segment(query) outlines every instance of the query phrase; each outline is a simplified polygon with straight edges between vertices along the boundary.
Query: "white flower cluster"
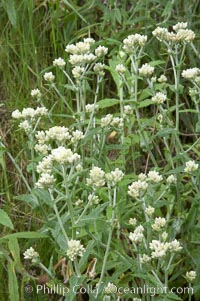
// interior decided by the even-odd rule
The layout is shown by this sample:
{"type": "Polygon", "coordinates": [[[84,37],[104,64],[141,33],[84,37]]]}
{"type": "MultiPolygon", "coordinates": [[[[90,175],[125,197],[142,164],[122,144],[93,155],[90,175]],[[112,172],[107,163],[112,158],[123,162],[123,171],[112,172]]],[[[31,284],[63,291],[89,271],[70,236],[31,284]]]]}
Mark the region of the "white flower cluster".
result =
{"type": "Polygon", "coordinates": [[[32,90],[31,91],[31,96],[38,99],[39,100],[40,99],[42,95],[39,89],[37,88],[32,90]]]}
{"type": "Polygon", "coordinates": [[[53,82],[55,79],[55,75],[51,72],[46,72],[43,77],[44,77],[44,80],[48,82],[53,82]]]}
{"type": "Polygon", "coordinates": [[[165,42],[178,43],[182,42],[184,43],[188,43],[193,41],[195,37],[195,33],[187,28],[187,23],[180,22],[173,26],[173,28],[174,32],[169,32],[166,28],[158,27],[152,32],[153,36],[154,36],[160,41],[165,42]]]}
{"type": "Polygon", "coordinates": [[[158,183],[162,181],[163,179],[162,175],[158,174],[160,173],[156,171],[149,171],[148,176],[147,174],[148,180],[149,181],[154,183],[158,183]]]}
{"type": "Polygon", "coordinates": [[[71,149],[68,149],[62,146],[61,146],[57,148],[52,150],[51,155],[52,153],[52,160],[53,160],[60,164],[72,164],[78,162],[80,159],[80,155],[77,154],[72,152],[71,149]]]}
{"type": "Polygon", "coordinates": [[[50,174],[52,170],[53,166],[53,160],[52,155],[47,155],[49,156],[44,157],[38,164],[36,169],[37,173],[48,173],[50,174]]]}
{"type": "Polygon", "coordinates": [[[192,271],[187,272],[186,274],[186,278],[188,282],[193,282],[196,278],[197,274],[196,271],[190,270],[192,271]]]}
{"type": "Polygon", "coordinates": [[[166,223],[166,219],[165,218],[157,217],[156,217],[154,221],[154,224],[152,224],[152,229],[155,231],[161,231],[164,226],[165,228],[166,223]]]}
{"type": "Polygon", "coordinates": [[[97,57],[101,57],[106,55],[108,52],[108,48],[104,46],[100,46],[102,45],[98,46],[95,50],[95,54],[97,57]]]}
{"type": "Polygon", "coordinates": [[[145,213],[149,216],[153,216],[151,215],[155,212],[155,208],[154,208],[150,206],[149,206],[145,209],[145,213]]]}
{"type": "Polygon", "coordinates": [[[148,263],[151,259],[151,257],[146,254],[143,254],[140,258],[141,263],[143,264],[148,263]]]}
{"type": "Polygon", "coordinates": [[[162,74],[158,79],[158,82],[162,83],[167,82],[167,77],[166,76],[162,74]]]}
{"type": "Polygon", "coordinates": [[[37,107],[36,109],[30,108],[24,108],[21,113],[18,109],[12,112],[12,117],[16,119],[30,119],[32,120],[39,117],[47,115],[48,110],[44,107],[37,107]]]}
{"type": "Polygon", "coordinates": [[[166,256],[168,251],[171,252],[178,252],[182,250],[182,248],[179,242],[176,239],[170,242],[162,242],[158,240],[151,240],[153,241],[149,244],[149,248],[152,250],[151,257],[154,258],[161,258],[166,256]]]}
{"type": "Polygon", "coordinates": [[[79,240],[69,240],[68,243],[67,255],[71,261],[73,261],[78,257],[82,257],[84,252],[85,252],[85,249],[79,240]]]}
{"type": "Polygon", "coordinates": [[[150,77],[153,73],[155,68],[151,66],[147,63],[146,63],[141,66],[142,67],[138,69],[139,71],[139,75],[145,77],[150,77]]]}
{"type": "Polygon", "coordinates": [[[186,161],[186,165],[184,169],[184,172],[189,173],[190,173],[197,170],[199,166],[200,165],[194,162],[196,161],[191,160],[187,162],[186,161]]]}
{"type": "Polygon", "coordinates": [[[48,173],[41,173],[41,174],[38,180],[35,184],[36,189],[37,188],[44,189],[48,189],[53,187],[56,181],[56,180],[53,175],[52,175],[48,173]]]}
{"type": "Polygon", "coordinates": [[[129,237],[129,238],[132,242],[136,244],[142,242],[144,237],[143,231],[144,233],[144,227],[141,225],[139,225],[139,226],[135,228],[134,232],[130,232],[129,237]]]}
{"type": "Polygon", "coordinates": [[[117,72],[121,75],[125,73],[126,72],[126,68],[123,64],[120,64],[116,65],[116,69],[115,67],[116,72],[117,72]]]}
{"type": "Polygon", "coordinates": [[[76,131],[72,131],[72,135],[71,140],[72,143],[76,143],[84,138],[84,136],[83,132],[79,130],[74,130],[76,131]]]}
{"type": "Polygon", "coordinates": [[[145,181],[138,180],[138,181],[133,182],[132,184],[128,186],[128,193],[131,197],[135,198],[140,196],[140,194],[145,192],[146,191],[148,187],[148,183],[145,181]]]}
{"type": "Polygon", "coordinates": [[[107,114],[106,116],[101,118],[101,123],[100,123],[102,128],[108,127],[111,126],[119,128],[123,128],[124,125],[123,118],[117,117],[113,117],[113,115],[111,114],[107,114]]]}
{"type": "Polygon", "coordinates": [[[93,194],[89,194],[88,199],[89,202],[91,202],[96,205],[99,204],[100,200],[98,196],[93,194]]]}
{"type": "Polygon", "coordinates": [[[130,218],[129,220],[129,224],[133,226],[135,226],[137,223],[137,219],[135,218],[130,218]]]}
{"type": "Polygon", "coordinates": [[[182,71],[182,77],[186,79],[193,80],[199,76],[200,74],[200,69],[196,67],[192,68],[190,68],[182,71]]]}
{"type": "Polygon", "coordinates": [[[53,140],[54,141],[58,144],[62,144],[66,142],[66,141],[70,141],[71,137],[72,137],[69,131],[69,129],[63,126],[55,126],[45,131],[38,131],[35,136],[38,141],[39,145],[44,145],[42,144],[48,143],[53,140]]]}
{"type": "Polygon", "coordinates": [[[166,94],[165,94],[161,92],[157,92],[152,98],[152,101],[156,104],[160,104],[164,103],[167,97],[166,94]]]}
{"type": "Polygon", "coordinates": [[[173,175],[171,175],[167,177],[166,182],[169,184],[175,184],[177,182],[177,178],[173,175]]]}
{"type": "Polygon", "coordinates": [[[145,45],[147,41],[147,37],[146,35],[134,34],[133,35],[129,35],[126,39],[123,40],[123,48],[126,53],[130,54],[135,53],[138,49],[139,48],[143,47],[145,45]]]}
{"type": "Polygon", "coordinates": [[[35,251],[34,248],[30,247],[30,248],[26,250],[23,254],[24,255],[24,259],[29,259],[31,260],[39,258],[39,256],[38,252],[35,251]]]}
{"type": "Polygon", "coordinates": [[[133,114],[133,110],[131,106],[129,105],[125,105],[124,108],[124,115],[132,115],[133,114]]]}
{"type": "Polygon", "coordinates": [[[100,76],[104,76],[105,74],[105,72],[103,71],[105,67],[105,64],[99,63],[97,63],[95,64],[93,69],[95,73],[96,73],[100,76]]]}
{"type": "Polygon", "coordinates": [[[19,127],[20,128],[24,130],[28,135],[32,129],[32,123],[38,118],[47,115],[48,112],[46,108],[44,107],[37,107],[36,109],[30,108],[24,108],[21,113],[18,109],[12,112],[12,117],[15,119],[25,119],[25,120],[20,122],[19,127]]]}
{"type": "Polygon", "coordinates": [[[85,107],[86,112],[88,113],[92,113],[93,111],[97,110],[99,106],[96,104],[87,104],[85,107]]]}
{"type": "Polygon", "coordinates": [[[53,65],[58,67],[63,68],[66,64],[66,63],[63,58],[60,57],[58,58],[53,61],[53,65]]]}
{"type": "Polygon", "coordinates": [[[105,172],[100,168],[95,166],[90,170],[89,175],[90,177],[86,179],[88,185],[90,185],[96,187],[101,187],[105,185],[105,172]]]}
{"type": "Polygon", "coordinates": [[[105,174],[105,177],[107,181],[111,183],[111,185],[115,185],[119,182],[121,181],[124,176],[124,173],[118,168],[114,169],[116,170],[110,172],[110,173],[105,174]]]}
{"type": "MultiPolygon", "coordinates": [[[[91,47],[95,42],[96,41],[90,38],[86,38],[83,42],[79,42],[75,44],[67,45],[65,49],[66,52],[71,54],[70,55],[69,60],[70,64],[77,66],[88,64],[92,63],[98,56],[98,58],[103,56],[107,54],[109,49],[105,47],[100,45],[95,50],[95,56],[91,51],[91,47]]],[[[73,76],[75,73],[75,77],[76,79],[79,73],[80,75],[81,70],[76,69],[75,71],[74,69],[73,76]]]]}
{"type": "Polygon", "coordinates": [[[72,70],[72,73],[75,79],[80,79],[84,73],[86,69],[83,67],[79,66],[75,66],[72,70]]]}

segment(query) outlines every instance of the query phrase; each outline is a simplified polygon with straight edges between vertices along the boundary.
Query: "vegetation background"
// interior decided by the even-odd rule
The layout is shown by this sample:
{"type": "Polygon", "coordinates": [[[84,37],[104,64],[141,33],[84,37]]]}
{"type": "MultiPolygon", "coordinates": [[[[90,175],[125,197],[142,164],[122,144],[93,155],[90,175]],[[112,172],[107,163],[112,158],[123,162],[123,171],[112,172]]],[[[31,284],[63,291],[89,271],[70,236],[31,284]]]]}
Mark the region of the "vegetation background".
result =
{"type": "MultiPolygon", "coordinates": [[[[129,1],[125,0],[118,1],[110,0],[101,1],[97,0],[91,1],[59,0],[0,0],[0,98],[1,102],[0,113],[0,134],[5,144],[14,157],[18,156],[23,142],[23,135],[18,131],[13,135],[15,130],[11,118],[11,112],[16,109],[20,110],[25,107],[31,107],[34,103],[30,96],[30,90],[41,85],[41,72],[48,69],[54,59],[60,56],[65,57],[64,46],[89,35],[96,40],[102,41],[107,40],[106,45],[109,49],[110,56],[118,52],[118,41],[122,41],[128,34],[141,33],[152,37],[151,33],[158,25],[168,27],[181,21],[188,22],[189,26],[196,34],[195,44],[196,49],[187,54],[187,66],[198,67],[200,42],[199,30],[200,26],[200,0],[133,0],[129,1]]],[[[15,226],[15,231],[25,231],[31,228],[38,229],[39,219],[31,214],[28,207],[24,207],[24,203],[16,202],[13,198],[18,194],[23,193],[23,186],[20,178],[16,172],[10,159],[1,151],[0,156],[0,205],[10,216],[15,226]]],[[[8,280],[5,271],[5,265],[3,260],[0,269],[0,301],[8,300],[6,290],[8,280]]],[[[160,57],[159,44],[155,41],[148,50],[152,60],[160,57]]],[[[106,83],[106,96],[112,96],[112,79],[106,83]]],[[[26,174],[26,162],[22,160],[18,163],[26,174]]],[[[192,127],[189,116],[185,123],[188,128],[192,127]]],[[[8,228],[3,228],[2,235],[8,234],[8,228]]],[[[45,242],[40,247],[45,251],[45,242]]],[[[105,92],[102,87],[102,99],[105,92]]],[[[70,92],[66,97],[70,98],[70,92]]],[[[59,113],[61,108],[57,107],[59,113]]],[[[2,255],[0,246],[0,257],[2,255]]]]}

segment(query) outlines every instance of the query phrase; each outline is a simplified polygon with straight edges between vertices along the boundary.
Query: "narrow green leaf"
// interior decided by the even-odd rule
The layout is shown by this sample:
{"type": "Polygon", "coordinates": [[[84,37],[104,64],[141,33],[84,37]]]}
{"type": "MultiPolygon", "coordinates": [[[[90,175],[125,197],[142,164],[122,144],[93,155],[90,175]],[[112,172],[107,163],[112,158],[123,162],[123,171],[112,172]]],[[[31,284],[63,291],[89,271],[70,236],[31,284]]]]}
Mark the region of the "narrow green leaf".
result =
{"type": "Polygon", "coordinates": [[[20,232],[7,235],[0,238],[0,242],[13,238],[17,238],[34,239],[47,238],[48,236],[42,233],[36,232],[32,231],[34,232],[20,232]]]}
{"type": "Polygon", "coordinates": [[[15,1],[13,0],[3,0],[4,9],[5,9],[8,16],[8,18],[13,27],[16,27],[17,23],[17,17],[15,5],[15,1]]]}
{"type": "Polygon", "coordinates": [[[18,284],[16,275],[15,270],[15,266],[13,262],[12,263],[8,263],[8,285],[9,297],[9,301],[19,301],[19,295],[18,284]]]}
{"type": "Polygon", "coordinates": [[[4,210],[0,209],[0,224],[9,228],[13,230],[14,228],[14,227],[11,220],[8,215],[4,210]]]}

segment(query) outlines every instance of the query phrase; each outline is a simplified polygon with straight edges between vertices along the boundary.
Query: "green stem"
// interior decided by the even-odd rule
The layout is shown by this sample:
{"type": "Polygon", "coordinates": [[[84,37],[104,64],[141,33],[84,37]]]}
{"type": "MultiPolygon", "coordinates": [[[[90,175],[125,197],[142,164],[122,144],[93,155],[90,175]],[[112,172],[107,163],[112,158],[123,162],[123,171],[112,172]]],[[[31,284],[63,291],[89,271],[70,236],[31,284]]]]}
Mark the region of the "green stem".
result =
{"type": "Polygon", "coordinates": [[[112,237],[113,230],[114,226],[115,215],[116,205],[117,191],[117,187],[114,187],[113,204],[113,209],[110,224],[110,229],[109,233],[108,238],[106,249],[104,257],[103,262],[101,273],[99,281],[99,291],[98,289],[95,298],[97,299],[99,292],[101,288],[101,284],[105,273],[107,261],[109,253],[112,237]]]}

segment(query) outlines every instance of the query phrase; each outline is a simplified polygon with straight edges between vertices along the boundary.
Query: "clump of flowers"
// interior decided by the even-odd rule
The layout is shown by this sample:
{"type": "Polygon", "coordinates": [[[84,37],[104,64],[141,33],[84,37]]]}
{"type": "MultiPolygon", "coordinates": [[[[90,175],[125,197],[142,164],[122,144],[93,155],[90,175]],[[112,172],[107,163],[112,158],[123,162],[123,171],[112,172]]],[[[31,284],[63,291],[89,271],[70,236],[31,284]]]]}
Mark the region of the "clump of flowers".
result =
{"type": "Polygon", "coordinates": [[[158,174],[160,173],[156,171],[149,171],[148,175],[147,175],[148,177],[148,181],[155,183],[158,183],[162,181],[163,179],[162,175],[158,174]]]}
{"type": "Polygon", "coordinates": [[[184,170],[186,173],[190,173],[197,170],[199,166],[196,162],[195,164],[195,161],[191,160],[187,162],[186,161],[186,165],[184,169],[184,170]]]}
{"type": "Polygon", "coordinates": [[[129,238],[132,242],[136,244],[142,242],[144,238],[144,233],[143,235],[144,229],[145,228],[141,225],[139,225],[139,226],[135,228],[134,232],[130,232],[129,237],[129,238]]]}
{"type": "Polygon", "coordinates": [[[118,168],[114,169],[116,170],[110,172],[110,173],[105,174],[105,177],[108,182],[112,184],[110,185],[115,185],[119,182],[121,181],[124,176],[124,173],[118,168]]]}
{"type": "Polygon", "coordinates": [[[146,191],[148,187],[148,183],[145,181],[138,180],[138,181],[133,182],[132,184],[128,186],[128,193],[131,197],[135,198],[140,196],[140,194],[145,192],[146,191]]]}
{"type": "Polygon", "coordinates": [[[154,71],[154,67],[151,66],[147,63],[146,63],[142,65],[140,69],[139,67],[139,75],[144,77],[148,77],[152,76],[152,75],[154,71]]]}
{"type": "Polygon", "coordinates": [[[92,186],[95,187],[101,187],[105,185],[105,172],[100,168],[95,166],[90,170],[89,175],[91,177],[87,178],[87,184],[92,186]]]}
{"type": "Polygon", "coordinates": [[[153,225],[152,223],[152,229],[156,231],[158,231],[162,230],[163,226],[164,228],[166,224],[166,220],[165,218],[157,217],[156,216],[154,223],[153,225]]]}
{"type": "Polygon", "coordinates": [[[82,257],[84,252],[85,252],[85,249],[79,240],[69,240],[68,243],[67,255],[71,261],[73,261],[78,257],[82,257]]]}
{"type": "Polygon", "coordinates": [[[156,95],[152,97],[152,101],[157,104],[161,104],[164,103],[167,97],[164,93],[160,92],[158,92],[155,94],[156,95]]]}
{"type": "Polygon", "coordinates": [[[32,260],[33,261],[39,259],[39,253],[35,251],[33,247],[30,247],[30,248],[26,250],[23,254],[24,255],[24,259],[32,260]]]}
{"type": "Polygon", "coordinates": [[[196,278],[197,274],[196,271],[190,270],[192,271],[187,272],[186,274],[186,278],[188,282],[193,282],[196,278]]]}

